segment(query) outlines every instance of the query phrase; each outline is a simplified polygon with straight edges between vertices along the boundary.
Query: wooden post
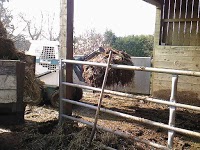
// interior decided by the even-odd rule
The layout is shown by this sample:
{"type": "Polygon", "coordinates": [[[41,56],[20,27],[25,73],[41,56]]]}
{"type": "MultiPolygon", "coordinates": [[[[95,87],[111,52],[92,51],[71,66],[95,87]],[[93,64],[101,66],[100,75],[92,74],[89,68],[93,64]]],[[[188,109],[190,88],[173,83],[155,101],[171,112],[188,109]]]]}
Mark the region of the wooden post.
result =
{"type": "MultiPolygon", "coordinates": [[[[74,0],[67,0],[67,21],[66,32],[67,30],[66,37],[66,59],[73,59],[73,26],[74,10],[74,0]]],[[[73,82],[73,65],[71,64],[67,64],[66,67],[66,82],[73,82]]],[[[73,114],[72,113],[72,104],[68,103],[65,103],[63,107],[63,113],[69,115],[73,114]]],[[[72,99],[72,87],[67,86],[66,89],[66,98],[68,99],[72,99]]]]}

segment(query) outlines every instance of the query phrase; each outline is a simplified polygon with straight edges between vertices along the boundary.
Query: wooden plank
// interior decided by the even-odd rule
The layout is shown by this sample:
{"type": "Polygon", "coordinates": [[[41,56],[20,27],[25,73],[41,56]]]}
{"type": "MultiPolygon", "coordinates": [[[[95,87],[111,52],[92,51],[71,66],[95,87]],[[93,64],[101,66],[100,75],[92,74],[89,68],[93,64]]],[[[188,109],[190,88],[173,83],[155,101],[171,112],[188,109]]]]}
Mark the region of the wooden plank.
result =
{"type": "MultiPolygon", "coordinates": [[[[180,74],[178,81],[180,83],[191,84],[199,86],[200,82],[200,77],[185,76],[181,75],[180,74]]],[[[171,82],[172,78],[172,75],[168,74],[159,73],[155,73],[154,75],[154,79],[156,80],[163,81],[167,81],[171,82]]]]}
{"type": "MultiPolygon", "coordinates": [[[[73,59],[73,26],[74,10],[74,0],[67,0],[67,33],[66,46],[67,48],[66,59],[73,59]]],[[[73,65],[71,64],[67,64],[66,67],[66,82],[73,82],[73,65]]],[[[72,115],[72,104],[68,103],[64,103],[64,107],[63,111],[64,111],[63,113],[68,115],[72,115]]],[[[68,86],[66,86],[66,99],[72,99],[72,94],[73,90],[72,87],[68,86]]]]}
{"type": "Polygon", "coordinates": [[[184,27],[185,23],[184,22],[180,22],[179,36],[178,34],[179,38],[178,36],[179,42],[179,46],[183,46],[184,44],[184,27]]]}
{"type": "Polygon", "coordinates": [[[0,90],[11,89],[16,90],[17,89],[17,85],[16,87],[17,83],[16,76],[12,75],[0,75],[0,90]]]}
{"type": "Polygon", "coordinates": [[[16,64],[16,68],[17,84],[17,100],[16,105],[17,106],[13,107],[13,111],[20,112],[24,112],[25,106],[23,101],[24,93],[24,87],[25,71],[25,63],[21,62],[19,62],[16,64]]]}
{"type": "Polygon", "coordinates": [[[200,46],[200,21],[198,26],[199,30],[196,36],[196,40],[197,46],[200,46]]]}
{"type": "Polygon", "coordinates": [[[0,63],[0,75],[15,75],[16,71],[15,73],[16,61],[8,60],[1,60],[0,63]]]}
{"type": "MultiPolygon", "coordinates": [[[[193,91],[199,91],[200,93],[200,86],[196,84],[197,85],[190,83],[178,83],[178,90],[182,90],[193,91]]],[[[169,81],[157,80],[154,82],[154,86],[165,88],[167,88],[171,89],[171,82],[169,81]]]]}
{"type": "Polygon", "coordinates": [[[200,57],[200,47],[166,47],[162,46],[164,47],[155,47],[155,54],[154,58],[157,58],[158,57],[167,55],[173,57],[179,56],[182,57],[186,56],[187,57],[200,57]]]}
{"type": "MultiPolygon", "coordinates": [[[[184,46],[185,34],[185,28],[186,22],[184,21],[185,22],[180,22],[180,26],[179,37],[180,46],[184,46]]],[[[180,19],[186,20],[188,18],[185,18],[186,8],[186,0],[182,0],[181,13],[180,19]]]]}
{"type": "MultiPolygon", "coordinates": [[[[197,23],[197,21],[191,21],[191,26],[190,41],[190,46],[195,46],[199,44],[197,43],[195,42],[197,42],[196,37],[197,39],[196,35],[197,23]]],[[[197,1],[193,0],[191,1],[193,1],[192,5],[193,9],[191,10],[193,10],[193,14],[190,16],[194,18],[191,19],[197,18],[196,19],[199,19],[197,17],[198,11],[198,5],[197,1]]]]}
{"type": "MultiPolygon", "coordinates": [[[[185,28],[184,39],[184,43],[183,41],[184,45],[185,46],[190,46],[190,39],[189,41],[190,37],[190,30],[191,22],[185,22],[185,28]]],[[[188,5],[184,7],[187,7],[187,12],[185,17],[188,19],[189,18],[191,18],[191,9],[192,11],[191,5],[191,1],[193,0],[188,0],[188,4],[185,5],[188,5]]]]}
{"type": "MultiPolygon", "coordinates": [[[[179,46],[179,37],[178,39],[179,35],[178,37],[179,31],[179,22],[173,22],[173,30],[172,41],[172,45],[175,46],[179,46]]],[[[180,6],[177,2],[177,0],[175,1],[176,3],[174,5],[174,16],[172,17],[176,18],[174,19],[179,18],[180,8],[180,6]]]]}
{"type": "Polygon", "coordinates": [[[190,50],[188,51],[193,50],[198,50],[199,52],[200,48],[199,46],[157,46],[154,48],[161,50],[190,50]]]}
{"type": "Polygon", "coordinates": [[[198,62],[198,64],[191,63],[187,63],[178,61],[174,62],[158,61],[154,61],[154,67],[161,68],[175,69],[182,70],[191,70],[196,71],[194,70],[198,71],[200,70],[200,66],[198,62]]]}
{"type": "MultiPolygon", "coordinates": [[[[166,41],[166,45],[172,45],[173,36],[172,38],[173,34],[173,23],[172,22],[168,22],[169,26],[168,27],[168,35],[166,41]]],[[[167,19],[173,18],[173,13],[174,5],[174,1],[170,1],[169,5],[170,9],[169,7],[169,13],[168,11],[169,15],[169,18],[167,19]]]]}
{"type": "Polygon", "coordinates": [[[193,57],[198,57],[200,57],[200,51],[187,51],[189,52],[185,51],[179,51],[177,50],[176,52],[168,51],[170,52],[166,51],[161,52],[163,51],[157,51],[156,53],[156,57],[155,55],[154,60],[156,58],[157,60],[157,56],[159,60],[159,55],[165,56],[169,56],[174,57],[174,55],[178,55],[182,57],[186,56],[191,57],[192,57],[191,59],[193,59],[193,57]]]}
{"type": "MultiPolygon", "coordinates": [[[[161,21],[163,26],[163,33],[162,38],[161,45],[167,45],[168,33],[169,23],[167,22],[164,23],[164,21],[163,23],[161,19],[161,21]]],[[[162,18],[168,18],[169,17],[168,14],[169,4],[169,0],[165,0],[165,4],[164,8],[161,8],[165,10],[162,10],[162,18]]]]}
{"type": "Polygon", "coordinates": [[[161,9],[158,9],[157,7],[156,12],[156,21],[155,25],[154,40],[154,45],[158,45],[162,42],[161,31],[162,33],[161,28],[161,20],[160,22],[161,14],[161,9]]]}
{"type": "Polygon", "coordinates": [[[178,61],[188,63],[198,63],[199,61],[199,57],[197,56],[190,57],[186,56],[182,56],[172,57],[172,55],[163,55],[161,56],[153,58],[156,60],[163,61],[168,61],[169,63],[169,61],[173,62],[178,61]]]}
{"type": "Polygon", "coordinates": [[[177,19],[164,19],[161,21],[166,22],[187,22],[196,21],[200,21],[200,18],[189,18],[183,19],[185,18],[179,18],[181,19],[175,18],[177,19]]]}
{"type": "Polygon", "coordinates": [[[0,90],[0,103],[16,103],[17,99],[17,91],[15,90],[0,90]]]}

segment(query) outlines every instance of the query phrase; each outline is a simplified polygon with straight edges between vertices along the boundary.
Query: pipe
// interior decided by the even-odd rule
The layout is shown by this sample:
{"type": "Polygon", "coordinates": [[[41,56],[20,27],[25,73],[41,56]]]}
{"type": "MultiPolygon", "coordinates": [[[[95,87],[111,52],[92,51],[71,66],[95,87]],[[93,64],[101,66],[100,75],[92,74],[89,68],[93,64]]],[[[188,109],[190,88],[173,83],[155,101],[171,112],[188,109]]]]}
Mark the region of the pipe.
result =
{"type": "MultiPolygon", "coordinates": [[[[114,64],[110,64],[111,68],[117,69],[132,70],[140,71],[153,72],[162,73],[173,74],[184,75],[191,76],[195,76],[200,77],[200,72],[192,71],[179,70],[171,69],[154,68],[152,67],[136,66],[120,65],[114,64]]],[[[78,64],[89,65],[102,67],[106,67],[106,64],[104,63],[100,63],[85,61],[68,60],[64,60],[61,62],[65,63],[78,64]]]]}
{"type": "Polygon", "coordinates": [[[108,73],[109,72],[110,64],[112,56],[112,51],[110,51],[109,54],[108,63],[107,61],[107,66],[106,68],[104,77],[101,91],[100,96],[98,103],[98,106],[96,110],[94,125],[92,130],[89,142],[89,148],[91,145],[91,143],[93,139],[95,132],[98,119],[101,105],[103,97],[104,90],[106,85],[108,73]]]}
{"type": "MultiPolygon", "coordinates": [[[[200,107],[189,105],[178,103],[173,103],[171,102],[158,99],[146,97],[138,95],[129,94],[121,92],[109,90],[105,90],[104,92],[110,94],[121,96],[130,97],[128,98],[138,99],[146,101],[151,102],[162,104],[170,106],[173,106],[182,108],[189,109],[197,111],[200,111],[200,107]]],[[[72,83],[62,82],[62,84],[75,87],[87,89],[96,91],[101,92],[99,91],[102,89],[98,88],[82,85],[72,83]]]]}
{"type": "MultiPolygon", "coordinates": [[[[100,108],[100,111],[111,114],[117,116],[122,117],[133,120],[143,123],[159,127],[166,129],[171,130],[184,134],[191,135],[193,136],[200,137],[200,133],[198,132],[196,132],[188,130],[175,127],[170,126],[163,123],[161,123],[157,122],[142,118],[130,115],[124,113],[118,112],[103,108],[100,108]]],[[[85,107],[96,110],[98,108],[95,106],[89,105],[84,103],[78,102],[72,100],[66,99],[62,99],[62,101],[63,101],[73,104],[85,107]]]]}
{"type": "MultiPolygon", "coordinates": [[[[178,76],[179,75],[173,75],[172,78],[172,87],[171,91],[170,102],[175,103],[176,103],[177,90],[178,76]]],[[[170,106],[169,109],[169,124],[168,122],[169,126],[170,126],[174,127],[175,125],[175,121],[176,107],[172,106],[170,106]]],[[[173,147],[173,140],[175,133],[173,130],[169,130],[168,133],[168,148],[172,149],[173,147]]]]}

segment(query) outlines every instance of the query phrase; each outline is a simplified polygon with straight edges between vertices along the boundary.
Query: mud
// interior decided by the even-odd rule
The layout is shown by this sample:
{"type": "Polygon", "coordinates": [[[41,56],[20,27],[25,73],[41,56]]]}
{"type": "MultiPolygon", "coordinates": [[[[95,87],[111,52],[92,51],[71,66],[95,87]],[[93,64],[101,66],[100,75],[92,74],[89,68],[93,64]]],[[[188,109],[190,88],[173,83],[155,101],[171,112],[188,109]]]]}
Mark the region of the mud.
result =
{"type": "MultiPolygon", "coordinates": [[[[177,91],[177,101],[178,103],[182,103],[191,105],[200,106],[200,100],[198,96],[198,93],[197,93],[190,91],[177,91]]],[[[160,99],[170,100],[171,90],[172,89],[163,89],[165,90],[161,90],[153,92],[153,96],[160,99]]]]}

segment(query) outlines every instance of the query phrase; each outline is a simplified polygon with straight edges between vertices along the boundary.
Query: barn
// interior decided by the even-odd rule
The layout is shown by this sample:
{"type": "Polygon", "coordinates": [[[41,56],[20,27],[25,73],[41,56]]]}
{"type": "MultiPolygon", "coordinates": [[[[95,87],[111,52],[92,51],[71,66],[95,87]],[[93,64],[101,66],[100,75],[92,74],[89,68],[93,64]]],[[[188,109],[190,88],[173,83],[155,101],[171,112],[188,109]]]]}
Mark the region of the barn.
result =
{"type": "MultiPolygon", "coordinates": [[[[153,60],[153,67],[158,68],[163,68],[183,70],[200,71],[200,63],[199,59],[200,53],[200,27],[199,23],[200,19],[200,4],[199,0],[144,0],[147,2],[152,4],[156,6],[156,13],[155,34],[153,60]]],[[[191,104],[196,105],[200,105],[200,78],[191,76],[180,76],[179,80],[177,98],[179,102],[191,104]]],[[[158,98],[169,99],[170,95],[171,83],[171,75],[162,74],[158,73],[154,73],[152,79],[152,92],[153,96],[158,98]]]]}

